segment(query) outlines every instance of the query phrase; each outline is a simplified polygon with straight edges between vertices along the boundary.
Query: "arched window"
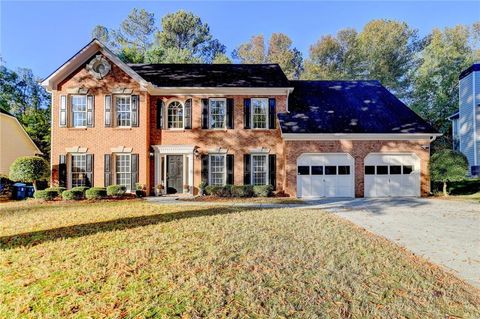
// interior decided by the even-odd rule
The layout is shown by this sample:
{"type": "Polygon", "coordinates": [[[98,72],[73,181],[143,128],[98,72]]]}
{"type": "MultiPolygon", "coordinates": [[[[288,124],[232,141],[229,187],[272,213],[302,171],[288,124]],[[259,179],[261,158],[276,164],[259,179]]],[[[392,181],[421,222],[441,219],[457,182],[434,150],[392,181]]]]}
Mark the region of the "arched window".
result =
{"type": "Polygon", "coordinates": [[[172,128],[184,128],[184,122],[183,124],[184,117],[183,110],[183,106],[180,102],[176,101],[172,101],[168,106],[167,111],[167,126],[169,129],[172,128]]]}

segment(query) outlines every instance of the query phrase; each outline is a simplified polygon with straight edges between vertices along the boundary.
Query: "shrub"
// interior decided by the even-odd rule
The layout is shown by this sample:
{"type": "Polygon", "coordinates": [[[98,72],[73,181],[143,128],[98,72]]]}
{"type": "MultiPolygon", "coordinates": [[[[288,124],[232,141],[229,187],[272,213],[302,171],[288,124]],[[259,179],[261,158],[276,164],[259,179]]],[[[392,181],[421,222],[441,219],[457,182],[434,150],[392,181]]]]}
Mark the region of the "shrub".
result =
{"type": "Polygon", "coordinates": [[[57,192],[57,196],[61,195],[65,190],[68,190],[64,187],[49,187],[51,188],[47,188],[47,190],[55,191],[57,192]]]}
{"type": "Polygon", "coordinates": [[[54,190],[47,189],[45,190],[41,190],[35,191],[34,196],[34,198],[39,199],[46,200],[44,201],[49,201],[53,200],[58,196],[58,192],[54,190]]]}
{"type": "Polygon", "coordinates": [[[126,187],[122,185],[111,185],[107,187],[107,195],[110,196],[119,197],[123,196],[126,192],[126,187]]]}
{"type": "Polygon", "coordinates": [[[37,181],[43,180],[47,179],[49,175],[50,169],[49,163],[44,159],[38,156],[23,156],[25,157],[20,157],[15,160],[10,167],[9,178],[12,180],[24,182],[29,182],[33,183],[35,190],[37,190],[37,181]]]}
{"type": "Polygon", "coordinates": [[[141,198],[145,197],[146,195],[146,191],[142,190],[137,190],[135,191],[136,197],[141,198]]]}
{"type": "Polygon", "coordinates": [[[443,182],[443,192],[444,196],[448,196],[447,187],[447,183],[457,181],[464,179],[468,171],[468,163],[466,157],[462,153],[451,150],[443,150],[432,155],[430,163],[430,169],[431,177],[432,181],[439,182],[443,182]]]}
{"type": "Polygon", "coordinates": [[[205,192],[208,196],[209,195],[220,197],[230,197],[231,195],[232,185],[218,186],[217,186],[210,185],[205,188],[205,192]]]}
{"type": "Polygon", "coordinates": [[[86,191],[87,190],[91,187],[83,186],[76,186],[78,187],[74,187],[70,190],[76,190],[81,191],[84,195],[86,191]]]}
{"type": "Polygon", "coordinates": [[[72,190],[67,190],[63,192],[62,193],[62,198],[65,200],[81,200],[84,198],[84,194],[81,190],[77,190],[71,189],[72,190]]]}
{"type": "Polygon", "coordinates": [[[252,197],[253,195],[253,186],[251,185],[233,185],[231,191],[231,196],[234,197],[252,197]]]}
{"type": "Polygon", "coordinates": [[[273,186],[271,185],[257,185],[253,186],[253,192],[256,197],[269,197],[273,195],[273,186]]]}
{"type": "Polygon", "coordinates": [[[12,198],[13,196],[13,181],[10,180],[6,175],[0,174],[0,200],[8,200],[12,198]]]}
{"type": "Polygon", "coordinates": [[[103,187],[95,187],[88,189],[85,193],[85,197],[88,199],[102,199],[107,197],[107,190],[103,187]]]}

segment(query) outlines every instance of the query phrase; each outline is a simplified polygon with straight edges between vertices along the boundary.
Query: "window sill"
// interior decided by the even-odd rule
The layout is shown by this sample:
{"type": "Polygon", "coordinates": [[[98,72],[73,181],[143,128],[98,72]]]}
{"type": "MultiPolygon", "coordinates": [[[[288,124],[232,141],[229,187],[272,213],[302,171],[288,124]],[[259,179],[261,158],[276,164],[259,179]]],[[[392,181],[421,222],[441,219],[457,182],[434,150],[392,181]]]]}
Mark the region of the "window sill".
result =
{"type": "Polygon", "coordinates": [[[87,130],[87,127],[66,127],[70,130],[74,130],[76,131],[83,130],[87,130]]]}
{"type": "Polygon", "coordinates": [[[132,127],[113,127],[114,130],[132,130],[132,127]]]}

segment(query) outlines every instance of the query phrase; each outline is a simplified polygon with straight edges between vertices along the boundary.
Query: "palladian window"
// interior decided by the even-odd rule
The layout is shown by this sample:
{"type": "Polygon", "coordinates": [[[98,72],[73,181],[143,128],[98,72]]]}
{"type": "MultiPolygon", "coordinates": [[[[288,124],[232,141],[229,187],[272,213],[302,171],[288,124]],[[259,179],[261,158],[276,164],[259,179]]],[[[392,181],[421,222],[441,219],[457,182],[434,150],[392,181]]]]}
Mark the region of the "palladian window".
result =
{"type": "Polygon", "coordinates": [[[167,124],[169,129],[182,128],[184,127],[184,110],[183,106],[180,102],[176,101],[172,101],[168,106],[167,112],[168,122],[167,124]]]}

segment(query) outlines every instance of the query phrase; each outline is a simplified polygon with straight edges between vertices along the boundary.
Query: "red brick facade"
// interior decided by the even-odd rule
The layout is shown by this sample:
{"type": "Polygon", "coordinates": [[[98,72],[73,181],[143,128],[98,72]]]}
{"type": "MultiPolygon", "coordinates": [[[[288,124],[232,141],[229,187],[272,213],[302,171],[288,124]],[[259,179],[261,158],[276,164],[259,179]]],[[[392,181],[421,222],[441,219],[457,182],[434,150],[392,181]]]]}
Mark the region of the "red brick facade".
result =
{"type": "MultiPolygon", "coordinates": [[[[251,149],[266,148],[270,154],[276,154],[276,191],[283,191],[292,196],[296,196],[296,159],[303,153],[318,152],[322,153],[343,152],[351,154],[355,160],[355,196],[363,197],[364,161],[365,156],[372,152],[408,152],[417,154],[421,161],[421,196],[428,196],[430,183],[428,174],[429,150],[423,145],[429,145],[429,141],[353,141],[349,140],[327,141],[285,141],[277,124],[275,129],[256,130],[244,128],[244,99],[258,96],[243,95],[221,96],[234,99],[234,128],[221,130],[201,129],[201,99],[211,97],[207,95],[179,96],[152,96],[113,62],[112,69],[106,77],[100,80],[94,78],[85,70],[85,63],[59,84],[57,90],[52,91],[52,149],[51,153],[52,173],[52,183],[57,185],[59,156],[66,155],[68,168],[69,151],[76,147],[86,149],[87,153],[94,155],[93,186],[104,186],[104,155],[113,153],[116,148],[123,147],[134,153],[139,154],[139,183],[146,185],[150,192],[154,187],[155,170],[150,148],[155,145],[194,145],[198,152],[193,161],[193,185],[195,194],[201,179],[201,164],[200,155],[207,154],[209,149],[219,148],[226,149],[228,153],[234,155],[234,184],[243,184],[243,155],[251,153],[251,149]],[[95,95],[94,112],[94,127],[86,128],[59,127],[59,108],[61,95],[69,96],[78,88],[88,89],[88,94],[95,95]],[[130,128],[105,127],[104,121],[105,96],[119,91],[120,88],[139,96],[139,126],[130,128]],[[170,130],[157,128],[156,100],[161,99],[167,104],[174,99],[183,102],[188,98],[192,98],[192,129],[170,130]]],[[[276,98],[276,112],[286,112],[288,95],[263,95],[258,97],[276,98]]]]}

